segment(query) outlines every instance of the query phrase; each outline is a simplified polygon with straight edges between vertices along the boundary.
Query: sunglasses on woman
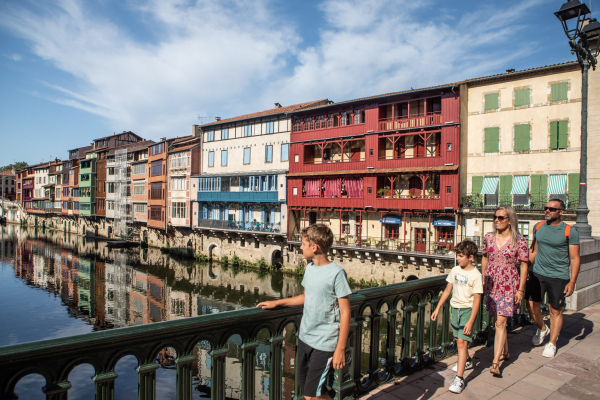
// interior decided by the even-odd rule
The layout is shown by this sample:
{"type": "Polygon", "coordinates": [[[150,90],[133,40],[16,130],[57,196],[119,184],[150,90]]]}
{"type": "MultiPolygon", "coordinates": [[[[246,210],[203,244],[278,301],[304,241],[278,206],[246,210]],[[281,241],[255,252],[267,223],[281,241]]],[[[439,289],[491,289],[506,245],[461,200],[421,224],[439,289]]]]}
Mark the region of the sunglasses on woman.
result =
{"type": "Polygon", "coordinates": [[[562,208],[549,207],[545,206],[547,207],[544,207],[544,211],[556,212],[560,210],[562,210],[562,208]]]}
{"type": "Polygon", "coordinates": [[[501,222],[507,219],[508,219],[508,217],[496,215],[494,215],[493,219],[496,220],[497,220],[501,222]]]}

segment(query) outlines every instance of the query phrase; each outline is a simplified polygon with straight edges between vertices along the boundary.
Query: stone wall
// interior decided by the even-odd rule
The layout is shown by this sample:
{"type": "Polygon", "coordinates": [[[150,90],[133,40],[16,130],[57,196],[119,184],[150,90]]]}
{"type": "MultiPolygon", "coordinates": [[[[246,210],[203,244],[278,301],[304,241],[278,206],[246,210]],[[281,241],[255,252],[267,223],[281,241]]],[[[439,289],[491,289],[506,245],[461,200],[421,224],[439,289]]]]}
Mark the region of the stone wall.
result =
{"type": "Polygon", "coordinates": [[[567,299],[566,309],[571,310],[580,310],[596,302],[600,301],[600,238],[593,238],[595,239],[581,240],[580,245],[581,266],[576,285],[576,289],[572,296],[567,299]]]}

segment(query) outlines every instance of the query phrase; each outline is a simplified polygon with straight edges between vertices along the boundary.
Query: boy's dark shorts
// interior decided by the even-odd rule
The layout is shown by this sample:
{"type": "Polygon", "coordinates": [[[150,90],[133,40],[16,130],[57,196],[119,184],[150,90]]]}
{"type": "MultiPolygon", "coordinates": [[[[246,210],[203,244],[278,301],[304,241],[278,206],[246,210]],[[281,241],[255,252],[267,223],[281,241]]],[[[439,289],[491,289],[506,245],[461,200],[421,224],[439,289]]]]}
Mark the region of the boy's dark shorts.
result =
{"type": "Polygon", "coordinates": [[[298,376],[298,382],[303,391],[304,396],[313,397],[317,397],[328,392],[326,385],[329,375],[333,370],[330,359],[333,357],[334,352],[328,352],[315,349],[298,339],[298,354],[297,358],[298,376]]]}
{"type": "Polygon", "coordinates": [[[468,336],[464,334],[464,328],[467,323],[471,317],[472,312],[472,308],[463,308],[459,309],[451,307],[450,311],[451,315],[451,324],[453,331],[454,338],[459,338],[464,340],[468,342],[472,342],[472,336],[468,336]]]}
{"type": "Polygon", "coordinates": [[[564,279],[547,277],[530,271],[526,286],[526,298],[529,300],[537,303],[541,303],[545,292],[548,296],[548,302],[554,309],[558,310],[564,308],[565,304],[565,288],[569,281],[564,279]]]}

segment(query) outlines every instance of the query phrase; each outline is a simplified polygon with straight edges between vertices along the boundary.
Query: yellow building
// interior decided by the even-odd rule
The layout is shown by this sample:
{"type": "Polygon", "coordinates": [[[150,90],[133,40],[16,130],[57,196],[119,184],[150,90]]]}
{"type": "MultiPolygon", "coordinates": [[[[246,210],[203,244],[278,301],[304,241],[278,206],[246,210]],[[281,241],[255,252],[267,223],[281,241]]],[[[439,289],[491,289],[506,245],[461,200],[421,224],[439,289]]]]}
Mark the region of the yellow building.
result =
{"type": "MultiPolygon", "coordinates": [[[[581,71],[577,62],[559,64],[468,80],[461,100],[467,111],[462,114],[461,129],[461,170],[462,236],[474,238],[479,243],[485,234],[492,230],[492,218],[495,208],[499,205],[513,206],[518,212],[521,233],[531,240],[534,223],[544,219],[543,208],[550,197],[564,200],[567,208],[564,218],[570,225],[575,223],[575,209],[578,205],[579,193],[581,114],[581,71]]],[[[588,205],[593,211],[599,206],[600,193],[592,192],[588,199],[588,205]]],[[[588,163],[588,171],[595,171],[594,180],[600,173],[592,152],[588,163]]],[[[589,144],[595,143],[595,129],[591,126],[589,144]]],[[[591,223],[598,219],[593,212],[591,223]]],[[[596,110],[596,106],[590,103],[590,109],[596,110]]],[[[593,84],[588,91],[594,93],[593,84]]]]}

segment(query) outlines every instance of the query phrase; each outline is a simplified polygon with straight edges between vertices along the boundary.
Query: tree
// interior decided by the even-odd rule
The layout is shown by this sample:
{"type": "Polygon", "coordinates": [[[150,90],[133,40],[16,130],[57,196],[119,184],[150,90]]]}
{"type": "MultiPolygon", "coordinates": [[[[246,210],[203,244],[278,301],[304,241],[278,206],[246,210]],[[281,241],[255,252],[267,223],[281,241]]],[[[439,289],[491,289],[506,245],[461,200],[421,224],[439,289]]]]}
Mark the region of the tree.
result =
{"type": "Polygon", "coordinates": [[[22,162],[17,162],[13,164],[10,164],[6,166],[1,167],[0,170],[4,171],[5,170],[10,170],[14,168],[15,170],[19,170],[24,168],[28,166],[28,163],[24,161],[20,161],[22,162]]]}

